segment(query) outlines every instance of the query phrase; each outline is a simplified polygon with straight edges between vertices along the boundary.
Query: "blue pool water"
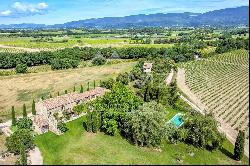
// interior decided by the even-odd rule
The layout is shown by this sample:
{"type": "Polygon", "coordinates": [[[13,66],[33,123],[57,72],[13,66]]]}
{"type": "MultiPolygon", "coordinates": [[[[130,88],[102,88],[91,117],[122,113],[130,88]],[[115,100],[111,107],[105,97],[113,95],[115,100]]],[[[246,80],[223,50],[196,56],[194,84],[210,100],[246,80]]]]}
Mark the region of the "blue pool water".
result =
{"type": "Polygon", "coordinates": [[[173,124],[178,128],[185,122],[183,120],[180,116],[180,114],[177,114],[168,122],[173,124]]]}

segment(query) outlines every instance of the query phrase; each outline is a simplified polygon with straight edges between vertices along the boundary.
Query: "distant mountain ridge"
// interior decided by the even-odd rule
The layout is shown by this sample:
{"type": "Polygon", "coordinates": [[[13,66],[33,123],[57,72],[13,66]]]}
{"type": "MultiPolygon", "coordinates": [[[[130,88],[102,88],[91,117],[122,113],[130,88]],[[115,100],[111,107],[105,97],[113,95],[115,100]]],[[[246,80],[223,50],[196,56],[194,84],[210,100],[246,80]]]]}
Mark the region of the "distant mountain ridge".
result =
{"type": "Polygon", "coordinates": [[[77,28],[81,27],[94,28],[120,28],[143,27],[190,27],[213,26],[219,26],[221,27],[226,26],[230,26],[249,25],[249,6],[241,6],[241,7],[221,9],[208,12],[204,13],[193,13],[189,12],[179,13],[169,13],[165,14],[161,13],[144,15],[146,14],[133,15],[122,17],[113,17],[95,18],[83,20],[75,21],[68,22],[63,24],[47,25],[43,24],[17,24],[5,25],[1,24],[0,28],[77,28]]]}

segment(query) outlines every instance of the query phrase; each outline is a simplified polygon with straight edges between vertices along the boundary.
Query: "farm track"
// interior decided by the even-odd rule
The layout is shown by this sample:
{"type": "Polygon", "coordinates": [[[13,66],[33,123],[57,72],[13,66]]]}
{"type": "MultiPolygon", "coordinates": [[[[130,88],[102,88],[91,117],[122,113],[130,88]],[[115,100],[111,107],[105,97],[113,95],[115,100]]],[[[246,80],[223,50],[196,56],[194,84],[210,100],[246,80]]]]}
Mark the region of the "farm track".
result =
{"type": "Polygon", "coordinates": [[[22,51],[31,52],[38,52],[41,50],[39,49],[31,48],[19,47],[4,45],[0,44],[0,48],[9,49],[14,49],[22,51]]]}

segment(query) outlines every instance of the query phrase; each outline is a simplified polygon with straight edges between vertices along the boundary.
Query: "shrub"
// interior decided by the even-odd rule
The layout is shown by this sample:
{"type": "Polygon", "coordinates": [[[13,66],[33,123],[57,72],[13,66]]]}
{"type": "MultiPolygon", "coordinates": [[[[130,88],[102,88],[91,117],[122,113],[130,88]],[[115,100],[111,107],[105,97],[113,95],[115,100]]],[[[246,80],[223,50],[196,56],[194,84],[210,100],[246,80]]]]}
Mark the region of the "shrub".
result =
{"type": "Polygon", "coordinates": [[[115,80],[111,78],[105,81],[102,81],[100,84],[100,86],[108,89],[111,89],[112,87],[115,82],[115,80]]]}
{"type": "Polygon", "coordinates": [[[117,82],[120,82],[125,85],[129,85],[128,84],[130,80],[129,81],[129,76],[127,72],[122,74],[120,73],[116,79],[117,82]]]}
{"type": "Polygon", "coordinates": [[[92,59],[92,64],[95,65],[104,65],[106,62],[107,61],[106,58],[101,55],[97,55],[96,57],[92,59]]]}
{"type": "Polygon", "coordinates": [[[57,124],[57,127],[62,133],[66,133],[64,132],[68,131],[68,129],[66,125],[66,124],[61,121],[57,124]]]}
{"type": "Polygon", "coordinates": [[[241,160],[243,158],[244,152],[245,136],[245,132],[240,130],[236,139],[234,150],[234,156],[235,160],[241,160]]]}
{"type": "Polygon", "coordinates": [[[16,67],[16,73],[26,73],[28,68],[26,64],[18,64],[16,67]]]}
{"type": "Polygon", "coordinates": [[[19,160],[18,161],[19,163],[17,164],[22,165],[27,165],[27,154],[26,154],[24,145],[22,145],[20,150],[20,154],[21,156],[19,160]]]}
{"type": "Polygon", "coordinates": [[[34,143],[33,137],[30,131],[31,130],[24,129],[20,129],[11,134],[11,136],[6,138],[6,142],[5,144],[9,152],[17,154],[20,154],[20,150],[22,145],[24,145],[24,148],[27,149],[33,147],[34,143]]]}
{"type": "Polygon", "coordinates": [[[33,124],[32,120],[26,117],[19,119],[16,124],[16,125],[18,128],[19,129],[27,129],[31,130],[32,128],[32,124],[33,124]]]}
{"type": "Polygon", "coordinates": [[[87,105],[83,104],[79,104],[81,105],[77,105],[73,107],[73,111],[76,113],[78,114],[76,115],[80,115],[82,113],[86,113],[87,111],[87,105]]]}

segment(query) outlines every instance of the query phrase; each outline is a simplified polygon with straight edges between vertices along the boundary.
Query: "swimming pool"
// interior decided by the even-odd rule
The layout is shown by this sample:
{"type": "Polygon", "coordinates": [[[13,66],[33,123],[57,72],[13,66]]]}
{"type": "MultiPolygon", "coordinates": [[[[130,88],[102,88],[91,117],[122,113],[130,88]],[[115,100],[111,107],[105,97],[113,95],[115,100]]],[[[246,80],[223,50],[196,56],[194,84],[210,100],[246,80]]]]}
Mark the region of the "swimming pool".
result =
{"type": "Polygon", "coordinates": [[[180,115],[182,114],[180,113],[179,113],[175,115],[172,119],[167,122],[169,123],[171,123],[174,124],[178,129],[184,122],[180,115]]]}

